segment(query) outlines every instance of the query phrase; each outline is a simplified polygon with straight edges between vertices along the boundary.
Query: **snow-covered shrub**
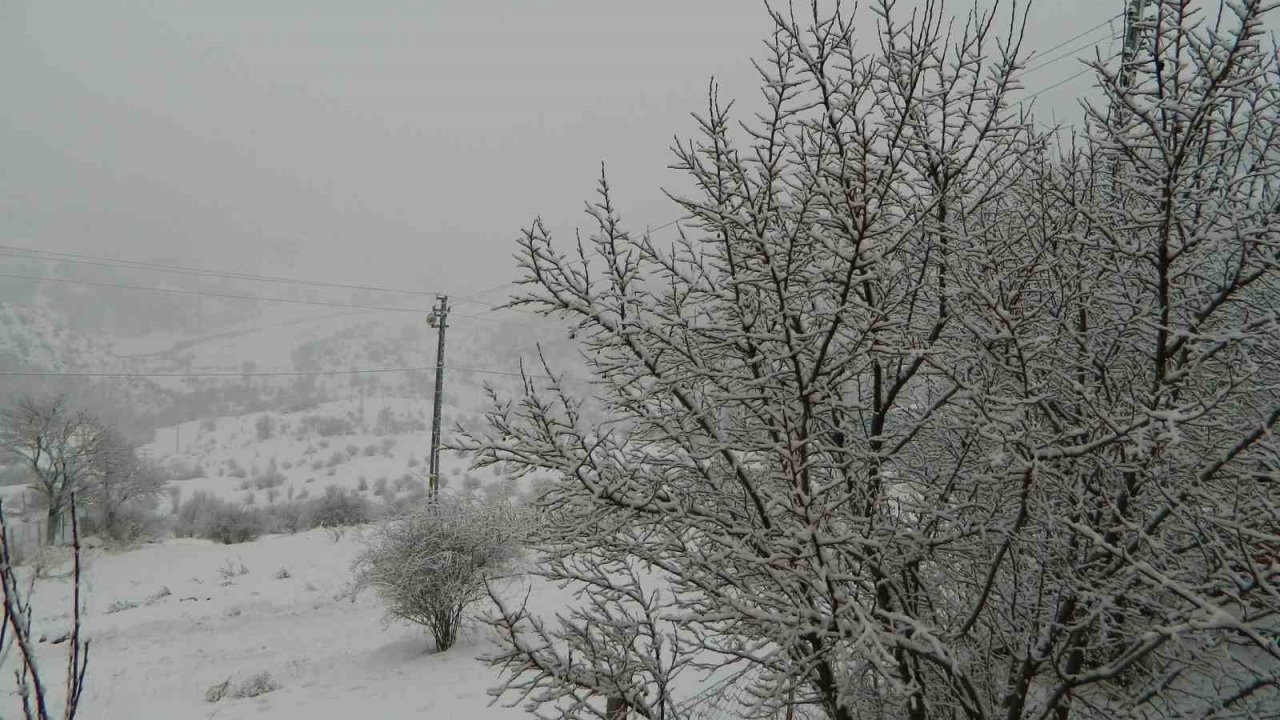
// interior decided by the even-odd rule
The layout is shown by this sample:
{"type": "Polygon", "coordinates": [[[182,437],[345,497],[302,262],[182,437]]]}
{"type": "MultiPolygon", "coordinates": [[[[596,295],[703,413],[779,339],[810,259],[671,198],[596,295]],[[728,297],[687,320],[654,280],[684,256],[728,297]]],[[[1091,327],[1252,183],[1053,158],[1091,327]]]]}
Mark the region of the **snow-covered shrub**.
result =
{"type": "Polygon", "coordinates": [[[304,510],[305,503],[301,501],[296,501],[291,498],[287,501],[272,504],[265,508],[266,526],[268,532],[293,534],[305,528],[302,518],[304,510]]]}
{"type": "Polygon", "coordinates": [[[233,563],[229,558],[225,560],[223,565],[218,568],[219,577],[224,581],[229,581],[240,576],[247,575],[249,571],[246,565],[242,562],[238,565],[233,563]]]}
{"type": "Polygon", "coordinates": [[[322,437],[328,437],[354,434],[355,428],[352,422],[342,418],[323,416],[306,416],[299,421],[299,431],[313,433],[322,437]]]}
{"type": "Polygon", "coordinates": [[[113,602],[105,609],[104,614],[112,614],[132,609],[139,607],[139,603],[135,601],[123,600],[118,600],[113,602]]]}
{"type": "Polygon", "coordinates": [[[229,678],[221,682],[216,683],[207,689],[205,695],[205,701],[211,703],[216,703],[228,696],[231,688],[231,679],[229,678]]]}
{"type": "Polygon", "coordinates": [[[274,425],[270,416],[265,414],[260,416],[255,423],[255,430],[258,441],[265,441],[271,438],[274,433],[274,425]]]}
{"type": "Polygon", "coordinates": [[[272,459],[263,473],[256,475],[253,482],[254,487],[258,489],[265,489],[279,486],[285,482],[286,477],[278,468],[276,461],[272,459]]]}
{"type": "Polygon", "coordinates": [[[323,527],[339,527],[366,523],[371,519],[372,513],[368,502],[356,493],[333,486],[325,488],[325,493],[310,502],[304,512],[303,524],[308,528],[323,527]]]}
{"type": "Polygon", "coordinates": [[[202,465],[198,462],[189,463],[175,459],[167,462],[161,466],[161,472],[169,481],[176,481],[200,478],[206,476],[206,472],[202,465]]]}
{"type": "Polygon", "coordinates": [[[86,517],[86,534],[92,533],[100,534],[111,542],[120,546],[125,546],[164,535],[164,525],[163,518],[157,514],[157,503],[152,499],[130,501],[119,509],[114,525],[108,528],[102,526],[98,519],[86,517]]]}
{"type": "Polygon", "coordinates": [[[280,685],[276,683],[268,672],[263,671],[247,679],[241,683],[231,692],[230,697],[237,699],[256,697],[278,689],[280,685]]]}
{"type": "Polygon", "coordinates": [[[355,591],[372,587],[385,604],[389,617],[424,626],[431,632],[440,651],[448,649],[456,639],[463,612],[472,603],[485,595],[485,580],[509,569],[518,556],[523,515],[512,507],[483,504],[470,499],[443,496],[435,503],[426,505],[402,518],[383,523],[370,533],[366,546],[355,562],[355,591]]]}
{"type": "Polygon", "coordinates": [[[224,699],[240,699],[256,697],[281,688],[268,672],[264,671],[251,676],[233,687],[231,677],[213,685],[205,692],[205,701],[211,703],[217,703],[224,699]]]}
{"type": "MultiPolygon", "coordinates": [[[[386,515],[393,517],[416,511],[427,503],[429,492],[423,483],[414,483],[404,495],[399,495],[395,490],[387,490],[382,497],[386,505],[386,515]]],[[[442,477],[440,487],[444,489],[445,485],[442,477]]]]}
{"type": "Polygon", "coordinates": [[[243,507],[215,497],[204,492],[196,492],[180,507],[175,519],[174,534],[180,537],[199,537],[226,544],[252,541],[265,532],[267,524],[265,515],[260,511],[243,507]]]}

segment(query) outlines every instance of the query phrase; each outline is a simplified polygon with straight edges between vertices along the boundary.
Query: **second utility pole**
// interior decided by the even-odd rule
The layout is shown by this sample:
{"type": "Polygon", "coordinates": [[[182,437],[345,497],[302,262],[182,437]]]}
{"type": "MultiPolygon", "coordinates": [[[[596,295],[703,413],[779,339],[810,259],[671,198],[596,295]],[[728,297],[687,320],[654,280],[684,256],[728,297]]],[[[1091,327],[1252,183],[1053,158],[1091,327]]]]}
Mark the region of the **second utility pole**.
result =
{"type": "Polygon", "coordinates": [[[429,464],[429,497],[433,503],[438,495],[439,477],[439,449],[442,407],[442,398],[445,363],[445,336],[449,309],[447,295],[437,295],[437,304],[428,317],[428,324],[438,329],[437,361],[434,393],[433,418],[429,464]]]}

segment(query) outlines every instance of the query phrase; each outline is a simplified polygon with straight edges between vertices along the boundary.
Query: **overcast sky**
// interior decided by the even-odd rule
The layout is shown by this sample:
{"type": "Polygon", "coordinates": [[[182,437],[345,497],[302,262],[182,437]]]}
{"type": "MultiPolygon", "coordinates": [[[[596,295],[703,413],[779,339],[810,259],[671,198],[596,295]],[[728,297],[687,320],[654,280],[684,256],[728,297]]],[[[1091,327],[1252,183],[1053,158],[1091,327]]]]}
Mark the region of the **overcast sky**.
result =
{"type": "MultiPolygon", "coordinates": [[[[0,243],[200,265],[221,270],[262,271],[363,282],[409,282],[459,293],[512,277],[512,238],[538,213],[556,229],[573,226],[605,160],[623,209],[638,227],[659,225],[678,214],[658,189],[677,185],[668,150],[673,136],[691,134],[690,112],[702,109],[709,77],[716,76],[728,95],[755,99],[751,58],[760,56],[769,18],[756,0],[230,0],[130,2],[107,0],[3,0],[0,8],[0,243]]],[[[1039,0],[1030,14],[1027,45],[1046,49],[1122,11],[1123,0],[1039,0]]],[[[1074,102],[1091,84],[1087,75],[1037,99],[1041,113],[1075,117],[1074,102]]],[[[1078,71],[1068,59],[1030,74],[1025,83],[1032,92],[1078,71]]],[[[1106,47],[1108,31],[1102,28],[1066,49],[1098,38],[1106,47]]]]}

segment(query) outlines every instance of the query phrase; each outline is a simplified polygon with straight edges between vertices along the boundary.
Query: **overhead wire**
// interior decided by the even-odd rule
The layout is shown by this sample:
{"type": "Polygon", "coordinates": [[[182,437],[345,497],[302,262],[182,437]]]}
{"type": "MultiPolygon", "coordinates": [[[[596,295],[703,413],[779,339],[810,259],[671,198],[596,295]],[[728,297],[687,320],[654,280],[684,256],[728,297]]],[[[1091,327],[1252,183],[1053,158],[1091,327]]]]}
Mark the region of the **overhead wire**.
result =
{"type": "MultiPolygon", "coordinates": [[[[1108,27],[1118,19],[1122,19],[1126,13],[1121,12],[1109,17],[1105,20],[1070,37],[1047,49],[1041,53],[1046,55],[1091,34],[1104,27],[1108,27]]],[[[1098,39],[1037,63],[1023,70],[1024,73],[1034,72],[1064,60],[1076,57],[1077,53],[1084,51],[1099,44],[1103,38],[1098,39]]],[[[1094,67],[1086,66],[1078,71],[1030,94],[1016,101],[1020,104],[1028,102],[1092,71],[1094,67]]],[[[1112,43],[1117,39],[1113,31],[1107,39],[1112,43]]]]}
{"type": "MultiPolygon", "coordinates": [[[[144,291],[168,294],[291,304],[337,308],[379,311],[384,312],[405,312],[419,314],[429,313],[430,309],[389,306],[368,305],[254,295],[246,295],[159,287],[42,276],[35,276],[6,273],[0,273],[0,277],[39,282],[47,282],[119,289],[144,291]]],[[[501,322],[500,319],[478,315],[455,313],[460,317],[490,322],[501,322]]]]}
{"type": "Polygon", "coordinates": [[[1025,73],[1031,73],[1065,59],[1077,57],[1079,53],[1094,47],[1100,44],[1102,40],[1113,40],[1117,37],[1114,33],[1110,33],[1106,36],[1097,38],[1085,44],[1073,48],[1059,55],[1037,64],[1031,66],[1022,71],[1025,73]]]}
{"type": "MultiPolygon", "coordinates": [[[[1046,55],[1055,51],[1086,36],[1095,32],[1100,29],[1108,26],[1116,20],[1124,17],[1125,13],[1121,12],[1109,17],[1105,20],[1066,39],[1053,46],[1041,51],[1040,55],[1046,55]]],[[[1056,61],[1057,60],[1046,60],[1026,70],[1028,72],[1056,61]]],[[[1061,55],[1058,59],[1062,59],[1061,55]]]]}
{"type": "MultiPolygon", "coordinates": [[[[0,245],[0,255],[57,261],[116,268],[154,271],[168,273],[287,284],[320,288],[330,288],[431,297],[441,294],[433,291],[398,288],[361,284],[342,283],[233,271],[222,271],[144,261],[107,258],[84,254],[45,250],[9,245],[0,245]]],[[[457,300],[461,302],[470,302],[468,295],[457,300]]]]}
{"type": "MultiPolygon", "coordinates": [[[[111,259],[82,254],[43,250],[0,244],[0,256],[47,260],[95,266],[243,280],[289,284],[308,287],[356,290],[393,294],[438,297],[441,293],[359,284],[337,283],[231,271],[219,271],[141,261],[111,259]]],[[[516,308],[496,307],[475,298],[511,285],[508,281],[477,292],[454,298],[454,302],[470,303],[484,307],[483,314],[505,311],[525,313],[529,312],[516,308]]],[[[493,321],[491,318],[455,313],[456,316],[493,321]]],[[[300,302],[291,300],[258,297],[262,300],[278,302],[300,302]]],[[[239,296],[244,300],[252,296],[239,296]]],[[[143,289],[138,286],[128,289],[143,289]]]]}
{"type": "MultiPolygon", "coordinates": [[[[406,373],[435,371],[436,366],[392,368],[375,368],[319,371],[254,371],[250,372],[228,371],[184,372],[122,372],[98,371],[0,371],[0,377],[69,377],[102,378],[163,379],[235,378],[258,377],[300,377],[406,373]]],[[[446,365],[445,369],[454,372],[473,373],[500,376],[550,379],[579,380],[580,378],[469,367],[446,365]]]]}

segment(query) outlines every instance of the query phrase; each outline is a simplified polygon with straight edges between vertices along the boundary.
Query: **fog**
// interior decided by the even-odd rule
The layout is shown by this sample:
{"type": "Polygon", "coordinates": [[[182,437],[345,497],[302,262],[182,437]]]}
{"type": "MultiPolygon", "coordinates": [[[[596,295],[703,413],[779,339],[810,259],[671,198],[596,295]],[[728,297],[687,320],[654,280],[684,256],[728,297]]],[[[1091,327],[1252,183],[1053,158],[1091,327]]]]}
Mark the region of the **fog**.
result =
{"type": "MultiPolygon", "coordinates": [[[[691,134],[712,76],[747,109],[758,95],[750,59],[761,56],[769,22],[763,3],[726,0],[635,2],[560,0],[300,2],[295,1],[198,3],[13,0],[0,7],[0,80],[5,88],[0,123],[0,244],[210,267],[464,293],[513,278],[512,241],[536,214],[561,233],[573,228],[605,162],[623,212],[636,228],[661,225],[679,214],[660,189],[680,189],[680,178],[668,168],[672,138],[691,134]]],[[[1123,7],[1118,0],[1035,3],[1028,17],[1026,48],[1049,48],[1103,22],[1123,7]]],[[[1086,74],[1035,99],[1042,117],[1071,118],[1092,81],[1086,74]]],[[[1076,73],[1078,64],[1067,58],[1027,74],[1027,93],[1076,73]]],[[[1119,33],[1118,21],[1056,52],[1119,33]]],[[[954,1],[948,9],[961,13],[968,4],[954,1]]]]}

